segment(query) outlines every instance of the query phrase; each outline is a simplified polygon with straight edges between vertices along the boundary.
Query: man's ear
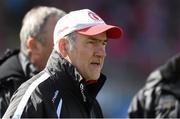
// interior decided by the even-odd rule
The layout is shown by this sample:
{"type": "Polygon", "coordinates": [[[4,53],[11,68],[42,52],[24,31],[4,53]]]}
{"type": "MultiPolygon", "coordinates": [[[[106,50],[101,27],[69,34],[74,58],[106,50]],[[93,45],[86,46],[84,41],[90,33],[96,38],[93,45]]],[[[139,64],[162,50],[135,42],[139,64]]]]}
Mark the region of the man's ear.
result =
{"type": "Polygon", "coordinates": [[[35,42],[37,42],[33,37],[29,37],[27,41],[28,52],[30,53],[35,52],[39,51],[37,50],[38,48],[37,43],[35,42]]]}
{"type": "Polygon", "coordinates": [[[59,50],[62,56],[65,57],[68,55],[67,46],[68,45],[65,39],[63,38],[59,40],[58,44],[59,50]]]}

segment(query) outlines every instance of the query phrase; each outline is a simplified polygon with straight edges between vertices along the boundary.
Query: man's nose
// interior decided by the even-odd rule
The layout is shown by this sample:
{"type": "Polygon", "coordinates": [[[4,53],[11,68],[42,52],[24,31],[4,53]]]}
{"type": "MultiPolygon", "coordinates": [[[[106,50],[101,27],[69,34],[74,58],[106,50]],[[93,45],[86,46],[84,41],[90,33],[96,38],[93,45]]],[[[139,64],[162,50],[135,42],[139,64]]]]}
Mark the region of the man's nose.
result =
{"type": "Polygon", "coordinates": [[[101,57],[106,57],[106,50],[105,45],[98,45],[95,50],[95,55],[101,57]]]}

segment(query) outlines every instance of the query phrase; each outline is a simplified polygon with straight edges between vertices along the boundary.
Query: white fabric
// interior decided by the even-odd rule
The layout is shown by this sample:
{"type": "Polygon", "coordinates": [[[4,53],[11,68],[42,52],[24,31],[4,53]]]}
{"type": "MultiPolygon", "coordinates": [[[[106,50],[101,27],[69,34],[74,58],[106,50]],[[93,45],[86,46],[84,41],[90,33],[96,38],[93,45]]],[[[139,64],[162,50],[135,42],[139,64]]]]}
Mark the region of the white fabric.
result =
{"type": "Polygon", "coordinates": [[[15,112],[12,118],[13,119],[20,119],[24,109],[32,93],[37,86],[42,82],[49,78],[50,75],[46,72],[42,75],[31,84],[26,91],[17,107],[15,112]]]}
{"type": "Polygon", "coordinates": [[[105,22],[95,13],[88,9],[85,9],[81,10],[73,11],[63,17],[59,19],[55,27],[54,34],[54,46],[58,41],[60,39],[66,35],[74,31],[90,27],[91,26],[97,25],[100,24],[105,24],[105,22]]]}
{"type": "Polygon", "coordinates": [[[56,112],[59,119],[60,117],[60,116],[62,105],[62,99],[60,99],[60,101],[58,105],[57,111],[56,112]]]}

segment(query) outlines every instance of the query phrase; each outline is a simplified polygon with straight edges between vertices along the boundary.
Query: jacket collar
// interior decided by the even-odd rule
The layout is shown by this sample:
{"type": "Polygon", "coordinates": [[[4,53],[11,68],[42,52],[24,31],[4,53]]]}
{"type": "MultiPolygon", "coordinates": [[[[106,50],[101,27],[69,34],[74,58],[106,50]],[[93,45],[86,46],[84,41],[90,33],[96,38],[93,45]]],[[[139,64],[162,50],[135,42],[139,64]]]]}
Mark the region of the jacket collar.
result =
{"type": "MultiPolygon", "coordinates": [[[[58,73],[58,75],[64,74],[68,77],[69,77],[74,80],[78,83],[81,91],[86,89],[87,84],[84,78],[79,74],[79,73],[75,67],[69,62],[60,55],[57,51],[53,50],[47,63],[47,64],[46,68],[51,75],[54,75],[58,73]]],[[[101,74],[99,79],[98,79],[97,83],[93,84],[92,84],[85,90],[87,91],[93,95],[94,96],[96,96],[99,91],[102,87],[105,82],[106,78],[106,76],[102,74],[101,74]],[[90,91],[90,92],[88,91],[89,89],[90,91]]]]}
{"type": "Polygon", "coordinates": [[[24,73],[27,78],[30,78],[39,72],[35,67],[30,61],[28,57],[28,55],[27,57],[24,53],[20,52],[18,55],[18,57],[22,67],[22,69],[24,73]]]}

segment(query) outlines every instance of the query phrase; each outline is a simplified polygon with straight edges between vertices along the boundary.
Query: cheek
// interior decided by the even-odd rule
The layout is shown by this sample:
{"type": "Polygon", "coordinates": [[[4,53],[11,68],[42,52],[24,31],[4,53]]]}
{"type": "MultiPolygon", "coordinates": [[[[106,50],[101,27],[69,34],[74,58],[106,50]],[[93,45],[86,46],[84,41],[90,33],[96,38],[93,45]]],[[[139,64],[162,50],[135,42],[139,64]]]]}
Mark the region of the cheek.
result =
{"type": "Polygon", "coordinates": [[[46,50],[48,51],[44,52],[48,55],[50,55],[52,51],[52,48],[50,48],[46,50]]]}
{"type": "Polygon", "coordinates": [[[91,58],[93,54],[92,51],[84,50],[80,53],[80,56],[84,62],[88,62],[91,58]]]}
{"type": "Polygon", "coordinates": [[[46,41],[46,45],[44,47],[44,53],[48,55],[49,54],[52,52],[53,46],[53,42],[50,40],[49,39],[47,43],[46,41]]]}
{"type": "Polygon", "coordinates": [[[90,58],[89,53],[85,51],[76,51],[78,52],[73,52],[73,57],[72,58],[74,59],[72,59],[77,67],[82,69],[82,68],[86,67],[86,66],[89,62],[90,58]]]}
{"type": "Polygon", "coordinates": [[[49,57],[51,53],[52,49],[50,48],[43,48],[43,50],[40,55],[42,59],[43,60],[47,60],[49,57]]]}

